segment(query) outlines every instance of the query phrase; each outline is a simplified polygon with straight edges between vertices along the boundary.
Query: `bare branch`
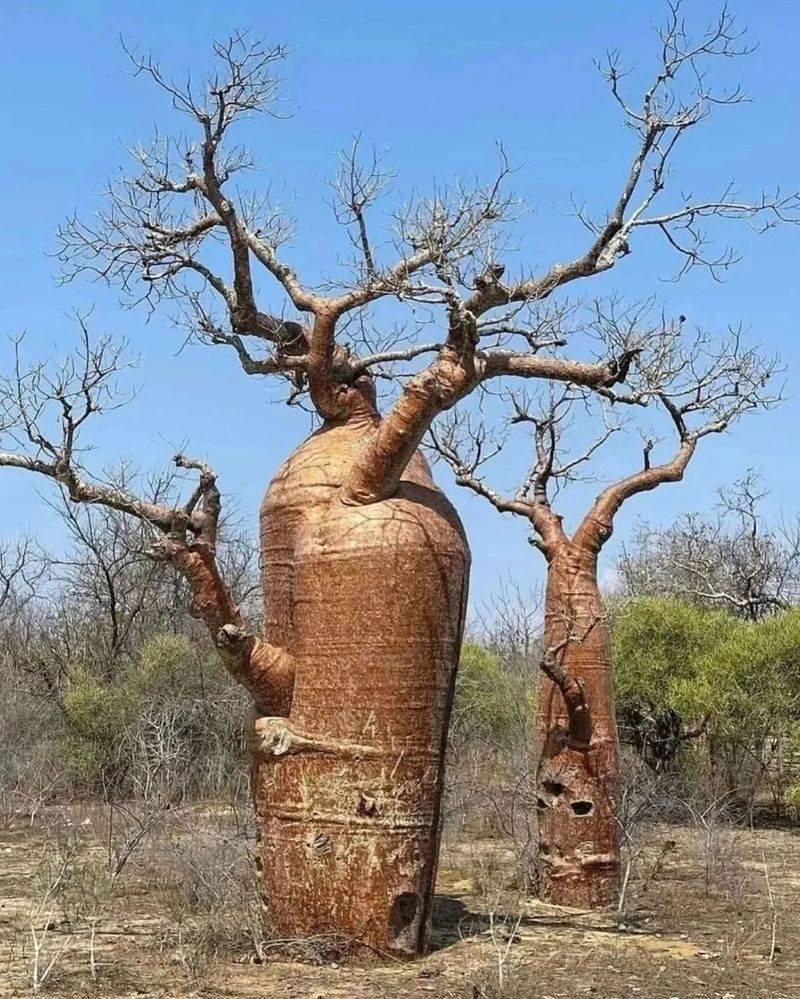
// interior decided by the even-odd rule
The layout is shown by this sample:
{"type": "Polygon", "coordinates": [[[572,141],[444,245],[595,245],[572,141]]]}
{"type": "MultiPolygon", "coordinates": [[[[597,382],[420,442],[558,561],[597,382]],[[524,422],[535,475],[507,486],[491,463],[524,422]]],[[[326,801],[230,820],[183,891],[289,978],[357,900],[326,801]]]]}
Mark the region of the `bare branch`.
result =
{"type": "Polygon", "coordinates": [[[359,251],[362,259],[364,281],[368,284],[375,282],[378,276],[372,245],[367,228],[365,211],[378,200],[394,174],[384,166],[383,158],[374,148],[366,161],[361,160],[361,138],[356,136],[349,151],[339,152],[339,168],[331,183],[336,199],[333,205],[334,213],[338,222],[346,227],[355,227],[353,240],[359,251]]]}
{"type": "Polygon", "coordinates": [[[182,302],[181,321],[195,339],[233,349],[245,373],[287,378],[294,401],[308,391],[315,411],[327,420],[378,414],[373,376],[383,377],[387,365],[431,355],[424,370],[411,372],[392,412],[383,420],[345,490],[347,502],[372,502],[392,493],[408,459],[437,415],[496,376],[557,380],[594,391],[611,403],[646,407],[659,387],[646,379],[640,361],[652,343],[669,341],[617,318],[596,317],[607,349],[594,361],[556,355],[575,336],[566,306],[541,307],[557,288],[605,272],[630,252],[636,230],[661,233],[679,257],[681,270],[704,265],[716,278],[737,259],[734,250],[714,250],[703,227],[716,221],[743,220],[759,231],[800,220],[798,194],[778,191],[748,200],[729,183],[720,193],[667,199],[670,167],[688,132],[707,118],[711,110],[743,101],[741,90],[715,90],[708,71],[717,62],[746,54],[750,47],[726,8],[695,38],[683,20],[681,4],[672,0],[659,38],[657,72],[638,100],[628,99],[619,55],[610,52],[602,70],[635,140],[630,162],[605,214],[596,222],[582,206],[576,213],[592,237],[580,253],[537,274],[505,275],[510,228],[525,208],[507,187],[513,170],[501,145],[497,171],[487,182],[436,184],[430,196],[416,195],[391,214],[394,225],[393,263],[375,237],[373,213],[391,176],[378,153],[365,153],[360,138],[342,155],[332,184],[336,216],[346,229],[357,256],[345,281],[328,279],[314,290],[283,258],[282,249],[294,230],[291,220],[267,195],[231,194],[229,180],[251,166],[249,154],[230,144],[231,128],[240,120],[258,112],[276,116],[278,85],[276,66],[287,55],[283,46],[265,46],[241,32],[213,47],[218,69],[200,85],[168,78],[154,57],[129,52],[137,72],[151,79],[196,128],[190,140],[163,139],[132,150],[139,172],[109,185],[105,206],[90,224],[73,217],[61,229],[61,255],[66,279],[84,271],[120,286],[127,300],[155,307],[165,298],[182,302]],[[439,328],[419,342],[368,350],[362,358],[351,351],[338,326],[386,296],[427,312],[439,328]],[[276,280],[281,299],[300,319],[262,304],[256,274],[262,267],[276,280]],[[259,352],[247,346],[250,337],[265,345],[259,352]],[[230,263],[220,265],[219,245],[224,247],[230,263]]]}
{"type": "Polygon", "coordinates": [[[152,555],[171,560],[185,575],[193,593],[193,613],[204,621],[227,668],[261,705],[277,712],[286,709],[287,683],[291,686],[292,665],[286,654],[251,635],[220,574],[216,554],[221,502],[214,470],[204,462],[177,454],[174,459],[175,467],[198,473],[198,483],[187,500],[178,504],[143,499],[122,485],[89,477],[80,463],[80,438],[89,417],[117,406],[115,377],[123,366],[122,349],[107,338],[94,345],[84,318],[80,318],[81,340],[77,353],[52,371],[44,364],[22,365],[20,352],[21,338],[14,341],[15,366],[13,375],[0,378],[0,466],[20,468],[42,475],[61,485],[71,501],[101,506],[127,514],[153,529],[152,555]]]}
{"type": "Polygon", "coordinates": [[[723,606],[744,617],[755,620],[789,606],[800,592],[800,525],[794,523],[771,526],[763,521],[761,505],[767,493],[751,470],[731,487],[720,491],[716,517],[690,513],[668,528],[656,530],[642,524],[630,545],[623,548],[619,569],[629,594],[676,593],[683,597],[714,606],[723,606]]]}
{"type": "Polygon", "coordinates": [[[601,493],[576,533],[575,540],[598,549],[612,533],[614,515],[625,500],[640,492],[652,490],[662,483],[680,481],[701,439],[709,435],[722,433],[745,412],[770,408],[780,402],[781,390],[771,391],[771,383],[778,368],[777,358],[761,357],[757,350],[743,346],[741,329],[733,330],[721,341],[714,341],[702,330],[685,342],[674,341],[667,371],[649,372],[650,377],[655,376],[662,387],[653,393],[668,415],[678,436],[678,447],[669,461],[653,466],[649,463],[653,443],[646,444],[644,468],[610,486],[601,493]]]}
{"type": "Polygon", "coordinates": [[[36,587],[44,572],[44,565],[31,538],[23,538],[14,542],[8,541],[0,541],[0,611],[18,613],[36,594],[36,587]]]}
{"type": "Polygon", "coordinates": [[[560,517],[551,510],[546,488],[549,476],[548,463],[552,461],[552,451],[548,452],[542,442],[547,435],[547,430],[537,437],[538,459],[526,485],[520,488],[515,496],[503,495],[487,485],[477,473],[479,469],[501,453],[506,443],[505,433],[491,433],[483,422],[474,423],[468,415],[466,419],[459,415],[454,414],[431,427],[429,439],[433,451],[453,468],[456,483],[467,488],[487,500],[498,510],[523,516],[530,521],[536,533],[532,541],[545,552],[564,537],[560,517]],[[536,482],[533,489],[528,488],[532,482],[536,482]]]}

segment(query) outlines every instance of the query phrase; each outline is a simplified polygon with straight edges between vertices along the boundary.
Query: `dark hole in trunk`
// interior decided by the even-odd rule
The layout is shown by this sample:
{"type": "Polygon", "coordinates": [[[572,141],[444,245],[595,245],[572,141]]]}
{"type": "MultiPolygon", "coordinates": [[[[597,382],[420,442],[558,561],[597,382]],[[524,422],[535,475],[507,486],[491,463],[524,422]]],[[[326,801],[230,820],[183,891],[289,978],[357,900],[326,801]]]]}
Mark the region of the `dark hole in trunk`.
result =
{"type": "Polygon", "coordinates": [[[419,898],[416,893],[406,892],[395,897],[390,911],[389,922],[390,933],[393,938],[399,937],[411,926],[417,913],[419,898]]]}
{"type": "Polygon", "coordinates": [[[543,780],[542,787],[547,793],[557,797],[563,793],[565,789],[564,785],[556,781],[548,780],[543,780]]]}
{"type": "Polygon", "coordinates": [[[371,797],[362,792],[358,804],[356,811],[356,814],[360,816],[374,816],[377,812],[377,804],[374,798],[371,797]]]}
{"type": "Polygon", "coordinates": [[[590,815],[592,813],[594,806],[592,801],[580,800],[572,803],[571,807],[574,814],[581,817],[590,815]]]}

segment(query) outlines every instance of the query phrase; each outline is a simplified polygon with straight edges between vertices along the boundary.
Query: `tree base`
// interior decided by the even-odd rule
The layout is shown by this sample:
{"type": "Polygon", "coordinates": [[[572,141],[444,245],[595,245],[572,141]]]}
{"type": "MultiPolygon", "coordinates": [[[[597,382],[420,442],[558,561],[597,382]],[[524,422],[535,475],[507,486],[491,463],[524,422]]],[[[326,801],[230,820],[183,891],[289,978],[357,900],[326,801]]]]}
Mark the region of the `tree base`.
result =
{"type": "Polygon", "coordinates": [[[540,845],[539,872],[539,898],[552,904],[572,908],[597,910],[616,906],[619,892],[619,859],[613,855],[577,856],[561,856],[545,849],[544,854],[540,845]]]}
{"type": "Polygon", "coordinates": [[[615,798],[615,769],[604,758],[614,754],[614,744],[583,751],[570,748],[557,736],[544,748],[549,754],[540,763],[537,784],[537,807],[539,830],[538,872],[540,897],[554,904],[577,908],[600,909],[616,904],[620,884],[619,832],[614,812],[615,798]]]}
{"type": "Polygon", "coordinates": [[[424,953],[436,867],[440,765],[436,758],[419,754],[402,759],[395,753],[356,744],[338,743],[301,734],[282,718],[263,718],[257,723],[254,744],[254,772],[257,809],[261,828],[262,876],[269,929],[276,938],[289,942],[318,941],[323,948],[333,946],[344,951],[412,959],[424,953]]]}

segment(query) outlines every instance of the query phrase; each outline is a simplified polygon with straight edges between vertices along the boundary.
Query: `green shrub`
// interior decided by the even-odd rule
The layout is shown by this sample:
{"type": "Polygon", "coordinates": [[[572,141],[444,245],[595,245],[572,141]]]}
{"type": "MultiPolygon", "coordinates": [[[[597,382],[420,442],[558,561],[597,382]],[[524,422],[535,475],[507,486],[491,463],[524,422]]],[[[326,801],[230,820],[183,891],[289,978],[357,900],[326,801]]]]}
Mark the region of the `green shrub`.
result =
{"type": "Polygon", "coordinates": [[[464,642],[457,677],[453,715],[452,732],[455,737],[477,736],[502,744],[509,744],[520,738],[524,731],[534,700],[531,695],[535,687],[536,678],[509,667],[500,656],[475,642],[464,642]]]}
{"type": "Polygon", "coordinates": [[[76,782],[93,791],[118,780],[121,764],[118,750],[126,727],[135,716],[140,704],[135,692],[122,682],[110,682],[91,675],[82,668],[72,674],[62,702],[67,731],[66,736],[66,762],[69,773],[76,782]]]}
{"type": "Polygon", "coordinates": [[[647,704],[656,709],[669,708],[691,715],[695,713],[693,702],[700,658],[713,650],[734,625],[733,618],[723,612],[709,610],[668,597],[654,597],[636,600],[615,616],[612,621],[614,676],[618,710],[622,710],[647,704]]]}
{"type": "Polygon", "coordinates": [[[767,737],[788,735],[800,722],[800,609],[794,609],[754,623],[670,598],[651,598],[634,601],[613,620],[613,642],[617,706],[624,732],[656,770],[673,763],[690,743],[684,738],[689,731],[708,733],[707,749],[716,781],[722,779],[724,789],[743,793],[751,802],[759,787],[768,784],[778,807],[786,789],[782,779],[775,779],[760,762],[767,737]]]}
{"type": "Polygon", "coordinates": [[[143,646],[137,657],[124,667],[113,681],[79,669],[72,674],[63,700],[67,768],[73,780],[85,790],[116,794],[163,793],[180,798],[202,788],[216,794],[241,781],[246,773],[244,725],[245,701],[214,655],[184,636],[167,634],[154,637],[143,646]]]}
{"type": "Polygon", "coordinates": [[[83,670],[78,670],[72,675],[63,699],[64,712],[72,732],[77,737],[101,744],[113,740],[135,712],[138,706],[136,695],[126,683],[102,681],[83,670]]]}

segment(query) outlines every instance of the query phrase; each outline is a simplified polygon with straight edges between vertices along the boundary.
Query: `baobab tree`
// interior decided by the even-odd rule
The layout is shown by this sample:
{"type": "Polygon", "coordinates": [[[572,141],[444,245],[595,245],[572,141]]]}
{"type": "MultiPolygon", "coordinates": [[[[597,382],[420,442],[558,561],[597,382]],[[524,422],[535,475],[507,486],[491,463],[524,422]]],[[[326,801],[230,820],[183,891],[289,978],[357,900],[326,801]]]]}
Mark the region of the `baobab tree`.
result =
{"type": "Polygon", "coordinates": [[[702,226],[707,222],[742,218],[761,229],[794,216],[799,199],[778,192],[743,201],[727,186],[719,196],[656,206],[667,187],[667,168],[681,136],[707,118],[710,108],[738,103],[741,93],[717,93],[706,84],[703,61],[739,55],[748,49],[727,12],[694,43],[672,5],[655,80],[635,107],[622,99],[620,67],[613,56],[604,72],[636,139],[618,194],[601,222],[579,213],[590,234],[586,247],[568,262],[509,279],[500,258],[505,234],[520,205],[506,187],[511,169],[502,149],[497,175],[486,185],[455,182],[390,210],[389,238],[377,237],[371,219],[390,176],[379,157],[364,157],[358,144],[344,155],[332,183],[336,213],[355,251],[340,275],[314,287],[286,261],[292,224],[263,191],[249,194],[233,186],[252,160],[230,137],[243,118],[276,112],[282,46],[266,47],[240,33],[214,47],[219,67],[203,85],[175,83],[152,57],[130,52],[136,71],[156,84],[194,132],[187,138],[163,136],[131,150],[136,171],[110,183],[102,207],[88,220],[75,215],[58,232],[65,280],[90,275],[120,288],[123,300],[152,310],[172,305],[190,339],[231,351],[247,375],[286,379],[290,401],[308,405],[322,427],[287,459],[268,489],[260,514],[266,638],[249,632],[218,568],[214,550],[220,503],[215,474],[205,462],[178,456],[178,465],[198,475],[198,488],[181,505],[151,504],[127,492],[109,489],[82,469],[75,443],[110,376],[109,346],[84,345],[80,364],[50,382],[36,368],[12,374],[7,390],[11,443],[0,462],[46,475],[64,485],[73,501],[109,505],[154,525],[164,554],[185,573],[221,657],[254,699],[253,788],[263,833],[264,880],[271,922],[283,938],[337,931],[382,951],[412,954],[423,948],[436,861],[443,750],[467,591],[468,548],[455,512],[435,485],[418,447],[435,418],[481,385],[506,377],[555,380],[610,394],[624,382],[640,349],[637,339],[609,344],[604,357],[563,356],[567,338],[538,307],[558,289],[613,269],[642,231],[662,235],[685,268],[701,266],[715,273],[733,263],[732,253],[712,250],[702,226]],[[408,311],[413,321],[391,334],[375,309],[384,300],[408,311]],[[40,433],[38,416],[51,405],[63,415],[56,437],[40,433]],[[400,387],[394,397],[379,405],[375,383],[394,372],[400,387]],[[276,303],[260,283],[263,278],[281,297],[276,303]]]}
{"type": "MultiPolygon", "coordinates": [[[[725,432],[742,414],[774,405],[780,396],[771,386],[777,362],[743,345],[740,330],[718,339],[705,333],[685,334],[681,324],[656,324],[641,340],[641,349],[631,367],[626,392],[592,399],[582,387],[568,384],[546,387],[539,402],[510,393],[508,426],[529,429],[533,444],[533,463],[518,489],[508,496],[485,482],[485,470],[509,442],[505,433],[489,431],[484,423],[452,414],[430,431],[435,450],[453,467],[457,483],[489,501],[498,511],[522,516],[532,527],[531,543],[544,555],[547,567],[543,646],[538,697],[536,787],[539,834],[538,873],[541,896],[560,904],[594,907],[612,902],[618,889],[619,847],[615,805],[619,766],[610,641],[598,581],[598,556],[613,530],[615,514],[628,499],[666,483],[680,482],[702,439],[725,432]],[[659,444],[653,435],[644,438],[639,468],[604,487],[572,531],[568,531],[554,501],[564,487],[590,473],[593,458],[626,427],[617,412],[626,406],[661,410],[674,439],[663,462],[653,461],[659,444]]],[[[631,323],[641,331],[644,320],[641,308],[607,310],[597,305],[589,328],[609,338],[631,323]]]]}

